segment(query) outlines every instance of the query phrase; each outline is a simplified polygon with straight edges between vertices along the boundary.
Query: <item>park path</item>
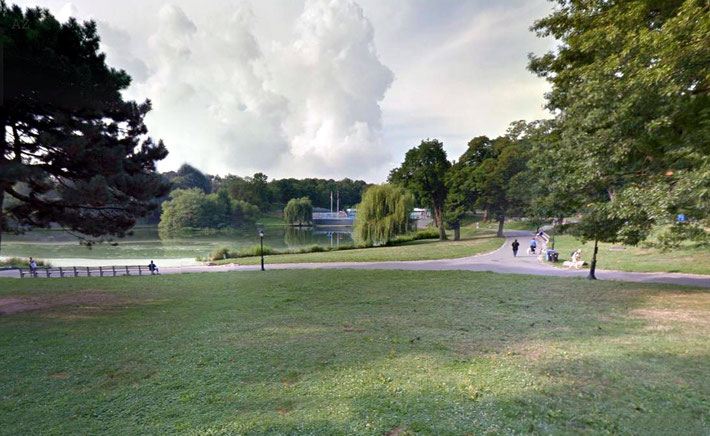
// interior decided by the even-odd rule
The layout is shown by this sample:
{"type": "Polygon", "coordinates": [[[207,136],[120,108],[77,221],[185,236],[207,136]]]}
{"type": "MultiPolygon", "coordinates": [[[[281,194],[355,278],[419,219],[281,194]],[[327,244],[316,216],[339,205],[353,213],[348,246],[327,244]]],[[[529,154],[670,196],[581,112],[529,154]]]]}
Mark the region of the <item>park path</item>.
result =
{"type": "MultiPolygon", "coordinates": [[[[497,250],[485,254],[453,259],[414,261],[356,262],[290,263],[268,264],[268,257],[266,268],[270,270],[297,269],[373,269],[396,270],[461,270],[534,275],[564,277],[585,277],[589,274],[587,269],[578,270],[554,267],[540,260],[538,255],[528,255],[525,251],[533,233],[526,231],[505,231],[506,240],[497,250]],[[513,257],[511,243],[516,237],[520,243],[520,250],[517,257],[513,257]]],[[[603,270],[598,269],[596,275],[598,279],[638,282],[651,282],[704,287],[710,288],[710,276],[704,275],[673,273],[650,273],[603,270]]],[[[161,267],[161,274],[260,270],[260,265],[236,265],[209,266],[201,265],[178,267],[161,267]]],[[[0,271],[0,277],[17,277],[17,271],[0,271]]]]}

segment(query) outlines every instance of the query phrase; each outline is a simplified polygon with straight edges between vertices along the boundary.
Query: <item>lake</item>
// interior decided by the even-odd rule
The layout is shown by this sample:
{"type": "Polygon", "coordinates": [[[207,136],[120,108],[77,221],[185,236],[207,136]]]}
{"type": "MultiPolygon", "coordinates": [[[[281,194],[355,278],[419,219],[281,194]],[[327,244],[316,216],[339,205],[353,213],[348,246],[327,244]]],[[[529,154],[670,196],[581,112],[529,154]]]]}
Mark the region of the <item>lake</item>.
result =
{"type": "MultiPolygon", "coordinates": [[[[196,257],[206,257],[217,248],[226,247],[233,251],[259,244],[258,229],[254,229],[217,232],[200,232],[191,234],[171,235],[161,234],[156,227],[138,227],[133,230],[134,234],[125,238],[115,240],[117,246],[107,243],[97,244],[89,248],[79,245],[77,238],[59,229],[39,229],[20,235],[3,234],[1,257],[32,257],[50,261],[53,266],[78,266],[143,264],[152,259],[163,266],[173,266],[197,264],[196,257]]],[[[279,226],[265,227],[264,245],[277,249],[298,248],[317,244],[326,247],[332,246],[353,245],[352,229],[348,227],[324,228],[294,228],[279,226]]]]}

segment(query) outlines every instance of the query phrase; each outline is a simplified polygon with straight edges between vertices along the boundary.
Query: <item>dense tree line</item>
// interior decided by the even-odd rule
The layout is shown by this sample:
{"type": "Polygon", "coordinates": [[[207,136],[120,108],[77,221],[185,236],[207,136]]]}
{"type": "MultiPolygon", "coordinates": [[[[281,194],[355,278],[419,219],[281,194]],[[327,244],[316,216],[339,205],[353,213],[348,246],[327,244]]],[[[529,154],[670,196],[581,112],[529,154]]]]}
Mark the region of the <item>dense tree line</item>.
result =
{"type": "Polygon", "coordinates": [[[191,229],[210,228],[214,229],[242,227],[246,225],[254,223],[259,214],[258,207],[243,201],[231,199],[226,191],[222,190],[212,194],[206,194],[198,188],[190,188],[188,189],[178,189],[171,192],[169,201],[164,202],[162,206],[162,213],[159,228],[162,231],[170,232],[191,229]]]}
{"type": "Polygon", "coordinates": [[[435,227],[439,229],[440,240],[446,240],[445,226],[453,227],[455,241],[460,238],[460,221],[468,213],[483,209],[484,216],[496,219],[499,223],[498,235],[502,236],[505,217],[512,212],[520,214],[528,210],[529,194],[525,183],[529,183],[526,162],[530,155],[530,142],[524,135],[524,123],[517,122],[513,124],[506,135],[491,140],[484,136],[475,138],[470,141],[467,149],[457,161],[450,162],[441,142],[437,140],[427,140],[407,152],[401,166],[392,170],[389,177],[389,182],[407,189],[414,195],[417,204],[431,209],[435,227]]]}
{"type": "MultiPolygon", "coordinates": [[[[337,196],[340,196],[340,209],[353,207],[359,203],[363,191],[367,184],[363,181],[353,181],[347,178],[339,181],[320,179],[283,179],[269,181],[265,174],[257,173],[250,177],[231,175],[223,177],[205,174],[188,164],[183,164],[178,170],[162,173],[165,182],[171,185],[173,192],[180,191],[191,191],[188,196],[183,192],[178,194],[181,200],[177,201],[173,194],[166,195],[158,199],[163,205],[162,212],[152,215],[149,222],[159,222],[167,218],[171,224],[161,224],[161,228],[176,230],[180,223],[188,223],[184,220],[174,220],[173,216],[183,216],[176,210],[194,203],[194,198],[198,195],[194,190],[200,191],[204,197],[203,203],[216,194],[238,204],[254,206],[260,214],[272,213],[280,213],[290,201],[294,200],[300,205],[308,203],[308,208],[300,208],[296,224],[306,224],[310,222],[313,207],[330,208],[331,191],[333,195],[333,208],[337,206],[337,196]],[[304,210],[309,214],[306,218],[304,210]]],[[[241,220],[216,218],[211,221],[200,214],[185,227],[231,227],[243,225],[241,220]],[[195,223],[209,223],[210,225],[195,225],[195,223]]]]}

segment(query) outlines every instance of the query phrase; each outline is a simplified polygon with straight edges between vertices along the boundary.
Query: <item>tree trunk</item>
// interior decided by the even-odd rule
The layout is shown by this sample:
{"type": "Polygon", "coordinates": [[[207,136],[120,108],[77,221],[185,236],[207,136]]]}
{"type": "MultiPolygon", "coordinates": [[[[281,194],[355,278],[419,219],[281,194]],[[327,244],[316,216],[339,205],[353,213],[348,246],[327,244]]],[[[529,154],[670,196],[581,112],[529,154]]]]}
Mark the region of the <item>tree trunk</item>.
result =
{"type": "Polygon", "coordinates": [[[498,226],[497,237],[503,237],[503,232],[505,217],[505,215],[503,215],[499,217],[498,220],[499,225],[498,226]]]}
{"type": "Polygon", "coordinates": [[[482,220],[484,222],[486,222],[488,219],[488,215],[489,213],[488,208],[485,208],[483,213],[482,220]]]}
{"type": "Polygon", "coordinates": [[[443,209],[440,208],[436,210],[435,216],[437,217],[439,232],[439,240],[444,241],[442,240],[447,240],[447,237],[445,231],[445,226],[443,216],[443,209]]]}
{"type": "Polygon", "coordinates": [[[596,268],[597,259],[598,247],[598,240],[595,239],[595,241],[593,255],[590,267],[590,271],[588,276],[586,277],[591,280],[596,280],[595,272],[596,268]]]}
{"type": "Polygon", "coordinates": [[[460,239],[460,221],[456,221],[454,224],[454,241],[459,241],[460,239]]]}
{"type": "MultiPolygon", "coordinates": [[[[7,145],[6,136],[6,127],[7,117],[4,104],[0,100],[0,167],[2,167],[5,162],[5,153],[7,145]]],[[[2,248],[2,234],[5,229],[4,226],[4,219],[3,208],[6,184],[0,183],[0,253],[2,248]]],[[[0,46],[0,63],[2,63],[2,54],[3,50],[0,46]]],[[[0,83],[1,87],[4,83],[0,83]]],[[[0,90],[0,94],[2,94],[2,90],[0,90]]]]}

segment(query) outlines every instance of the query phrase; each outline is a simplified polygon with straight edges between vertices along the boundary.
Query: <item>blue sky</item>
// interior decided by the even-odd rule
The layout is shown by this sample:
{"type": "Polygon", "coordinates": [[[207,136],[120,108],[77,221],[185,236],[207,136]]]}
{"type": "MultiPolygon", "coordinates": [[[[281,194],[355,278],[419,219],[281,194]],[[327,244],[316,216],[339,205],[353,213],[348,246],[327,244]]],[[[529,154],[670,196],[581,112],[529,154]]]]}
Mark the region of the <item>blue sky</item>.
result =
{"type": "Polygon", "coordinates": [[[155,108],[146,120],[152,136],[164,139],[171,155],[158,168],[167,171],[186,161],[209,173],[250,175],[260,170],[272,178],[292,177],[352,177],[380,183],[409,149],[427,137],[443,140],[450,159],[459,157],[471,137],[502,135],[510,122],[521,119],[532,120],[549,116],[543,107],[547,84],[526,70],[528,52],[541,53],[553,48],[554,41],[537,38],[529,29],[535,19],[548,15],[554,5],[544,0],[266,0],[198,1],[128,0],[119,2],[104,0],[18,2],[23,6],[38,5],[48,8],[62,20],[70,16],[97,21],[109,64],[126,70],[135,79],[125,97],[137,99],[151,98],[155,108]]]}

